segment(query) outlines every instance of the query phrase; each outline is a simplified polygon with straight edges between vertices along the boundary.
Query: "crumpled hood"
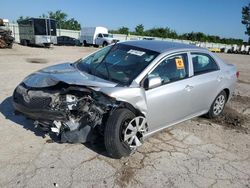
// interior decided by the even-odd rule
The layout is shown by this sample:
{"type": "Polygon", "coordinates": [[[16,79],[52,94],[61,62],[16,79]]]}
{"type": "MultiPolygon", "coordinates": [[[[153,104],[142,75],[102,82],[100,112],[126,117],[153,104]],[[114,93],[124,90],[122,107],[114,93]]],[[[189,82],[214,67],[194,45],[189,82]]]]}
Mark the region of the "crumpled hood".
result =
{"type": "Polygon", "coordinates": [[[74,64],[68,63],[62,63],[64,64],[60,64],[44,68],[26,77],[23,81],[27,86],[39,88],[53,86],[60,82],[63,82],[68,84],[79,85],[89,86],[96,87],[113,87],[117,85],[116,83],[108,81],[92,75],[88,74],[77,69],[74,64]]]}

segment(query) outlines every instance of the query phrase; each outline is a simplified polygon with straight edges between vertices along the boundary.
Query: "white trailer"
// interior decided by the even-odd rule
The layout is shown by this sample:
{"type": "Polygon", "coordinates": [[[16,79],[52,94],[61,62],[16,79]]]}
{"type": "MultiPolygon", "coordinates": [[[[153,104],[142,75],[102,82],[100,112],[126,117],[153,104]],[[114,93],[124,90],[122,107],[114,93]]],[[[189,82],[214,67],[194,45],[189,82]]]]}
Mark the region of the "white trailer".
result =
{"type": "Polygon", "coordinates": [[[81,30],[80,42],[85,46],[89,45],[93,45],[98,47],[99,46],[106,46],[112,43],[118,42],[119,40],[113,38],[113,35],[112,35],[108,33],[108,29],[104,27],[83,27],[81,30]]]}
{"type": "Polygon", "coordinates": [[[42,45],[46,47],[48,47],[52,44],[56,44],[57,43],[56,30],[56,22],[54,19],[40,18],[30,18],[18,22],[19,29],[20,43],[23,45],[42,45]]]}

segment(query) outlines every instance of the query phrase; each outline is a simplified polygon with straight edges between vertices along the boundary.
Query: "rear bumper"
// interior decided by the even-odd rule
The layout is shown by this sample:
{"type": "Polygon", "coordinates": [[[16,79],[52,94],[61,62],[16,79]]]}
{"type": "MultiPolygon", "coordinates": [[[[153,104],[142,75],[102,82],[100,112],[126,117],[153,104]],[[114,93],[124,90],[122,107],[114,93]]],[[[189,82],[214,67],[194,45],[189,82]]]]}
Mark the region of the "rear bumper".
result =
{"type": "Polygon", "coordinates": [[[57,40],[56,36],[44,35],[36,35],[35,38],[35,44],[39,45],[46,44],[57,44],[57,40]]]}

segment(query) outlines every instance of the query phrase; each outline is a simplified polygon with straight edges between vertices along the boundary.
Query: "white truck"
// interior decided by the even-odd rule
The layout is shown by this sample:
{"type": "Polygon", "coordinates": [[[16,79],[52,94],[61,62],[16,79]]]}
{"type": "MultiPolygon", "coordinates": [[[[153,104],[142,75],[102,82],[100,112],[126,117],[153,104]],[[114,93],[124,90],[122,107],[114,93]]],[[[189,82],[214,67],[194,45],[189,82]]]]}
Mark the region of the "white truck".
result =
{"type": "Polygon", "coordinates": [[[80,42],[85,46],[92,45],[96,46],[97,47],[102,46],[106,46],[112,43],[115,43],[120,41],[114,38],[113,39],[113,35],[108,33],[108,29],[104,27],[83,27],[81,30],[80,42]]]}

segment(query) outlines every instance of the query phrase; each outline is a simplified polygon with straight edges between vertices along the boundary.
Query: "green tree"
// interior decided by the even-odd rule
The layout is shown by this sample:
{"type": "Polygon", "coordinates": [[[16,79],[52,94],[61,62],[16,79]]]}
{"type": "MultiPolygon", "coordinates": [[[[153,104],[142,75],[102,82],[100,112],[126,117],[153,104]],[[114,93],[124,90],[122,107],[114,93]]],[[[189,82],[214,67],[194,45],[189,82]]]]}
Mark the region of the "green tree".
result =
{"type": "MultiPolygon", "coordinates": [[[[220,38],[219,36],[211,35],[206,35],[205,33],[199,32],[194,32],[186,33],[179,35],[178,35],[176,31],[173,30],[168,27],[156,27],[144,31],[143,29],[143,33],[143,35],[152,37],[167,38],[179,39],[195,41],[206,42],[210,42],[228,44],[236,44],[241,45],[243,42],[243,40],[241,39],[225,38],[220,38]]],[[[129,31],[129,29],[125,27],[122,27],[117,30],[111,30],[111,33],[118,34],[127,34],[129,31]]],[[[138,31],[142,31],[142,30],[141,30],[137,28],[141,28],[141,24],[136,26],[135,32],[131,32],[131,34],[138,34],[138,31]]]]}
{"type": "Polygon", "coordinates": [[[168,27],[165,28],[161,27],[156,27],[158,28],[153,28],[145,31],[144,34],[147,36],[155,37],[164,38],[179,38],[178,33],[177,35],[176,31],[172,30],[168,27]]]}
{"type": "Polygon", "coordinates": [[[165,28],[161,27],[157,28],[153,28],[145,31],[145,34],[148,36],[156,37],[165,38],[167,37],[167,30],[166,32],[165,28]]]}
{"type": "Polygon", "coordinates": [[[249,44],[250,42],[250,4],[249,2],[248,6],[243,7],[242,10],[242,25],[243,23],[246,27],[246,31],[245,34],[249,36],[249,44]]]}
{"type": "Polygon", "coordinates": [[[127,27],[123,27],[125,26],[122,27],[118,29],[118,33],[123,34],[124,34],[128,35],[129,33],[129,28],[127,27]]]}
{"type": "MultiPolygon", "coordinates": [[[[48,14],[43,14],[40,16],[38,17],[43,18],[51,18],[56,20],[57,22],[57,28],[63,29],[76,30],[80,30],[81,28],[81,26],[79,22],[73,18],[67,19],[68,17],[68,15],[60,10],[54,11],[56,12],[49,11],[48,14]]],[[[25,17],[22,16],[16,21],[20,21],[26,19],[31,17],[25,17]]]]}
{"type": "Polygon", "coordinates": [[[136,26],[135,29],[135,34],[138,35],[143,35],[144,33],[144,28],[143,24],[140,24],[136,26]]]}
{"type": "Polygon", "coordinates": [[[48,13],[48,17],[51,18],[55,19],[57,22],[57,27],[62,29],[79,30],[81,29],[81,26],[79,22],[73,18],[67,19],[68,15],[60,10],[58,10],[55,12],[49,11],[48,13]]]}
{"type": "Polygon", "coordinates": [[[23,20],[31,18],[27,16],[26,17],[24,16],[20,16],[17,20],[17,22],[23,21],[23,20]]]}
{"type": "Polygon", "coordinates": [[[51,18],[55,19],[57,22],[57,24],[58,28],[67,29],[67,25],[66,27],[65,23],[68,15],[60,10],[58,10],[55,12],[49,11],[48,13],[48,17],[51,18]]]}

